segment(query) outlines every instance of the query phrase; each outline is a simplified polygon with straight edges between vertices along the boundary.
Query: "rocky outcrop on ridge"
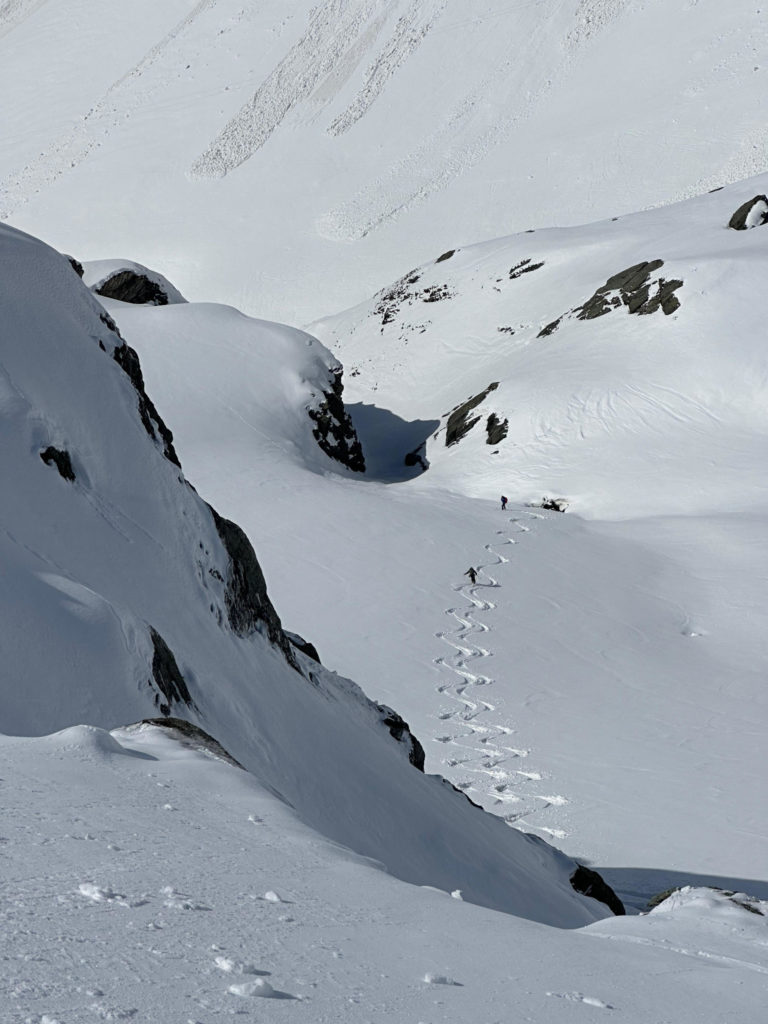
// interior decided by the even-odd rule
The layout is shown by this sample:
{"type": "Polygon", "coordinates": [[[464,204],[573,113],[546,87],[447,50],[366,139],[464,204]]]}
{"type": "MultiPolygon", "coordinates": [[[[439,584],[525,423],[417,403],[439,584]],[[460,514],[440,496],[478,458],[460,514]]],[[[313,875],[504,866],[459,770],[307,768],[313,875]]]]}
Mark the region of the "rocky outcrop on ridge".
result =
{"type": "Polygon", "coordinates": [[[343,401],[342,367],[338,367],[335,371],[331,371],[332,379],[330,389],[323,392],[323,397],[315,407],[308,409],[308,415],[314,424],[313,435],[322,451],[331,458],[339,462],[354,472],[365,472],[365,461],[362,447],[343,401]]]}

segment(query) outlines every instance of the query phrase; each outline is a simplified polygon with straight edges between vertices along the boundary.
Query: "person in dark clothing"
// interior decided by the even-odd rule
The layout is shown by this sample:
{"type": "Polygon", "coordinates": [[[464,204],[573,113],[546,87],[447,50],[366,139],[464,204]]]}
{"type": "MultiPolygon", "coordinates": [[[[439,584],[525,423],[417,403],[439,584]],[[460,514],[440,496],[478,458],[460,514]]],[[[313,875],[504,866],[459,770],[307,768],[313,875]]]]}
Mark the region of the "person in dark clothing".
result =
{"type": "Polygon", "coordinates": [[[501,511],[505,511],[507,507],[508,498],[502,494],[501,499],[501,511]]]}
{"type": "Polygon", "coordinates": [[[470,578],[471,584],[475,585],[477,575],[477,571],[472,566],[463,574],[470,578]]]}

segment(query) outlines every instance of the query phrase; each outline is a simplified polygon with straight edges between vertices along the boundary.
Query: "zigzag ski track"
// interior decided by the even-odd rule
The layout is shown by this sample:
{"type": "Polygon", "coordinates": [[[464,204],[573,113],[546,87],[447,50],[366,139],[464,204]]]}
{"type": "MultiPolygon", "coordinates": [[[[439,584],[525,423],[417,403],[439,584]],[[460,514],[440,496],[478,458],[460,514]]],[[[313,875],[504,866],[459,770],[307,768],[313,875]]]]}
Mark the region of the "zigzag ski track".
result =
{"type": "Polygon", "coordinates": [[[526,536],[533,528],[522,519],[543,520],[544,516],[526,511],[508,517],[506,529],[497,530],[497,539],[483,546],[488,560],[479,564],[477,583],[454,585],[453,590],[469,603],[448,606],[444,613],[453,621],[451,627],[437,632],[435,637],[451,649],[451,653],[434,658],[433,662],[442,677],[436,688],[443,702],[436,716],[445,728],[433,738],[444,747],[443,764],[454,785],[487,809],[499,815],[511,826],[557,839],[565,838],[568,834],[550,812],[543,823],[542,812],[569,804],[567,797],[536,792],[547,778],[546,772],[529,767],[530,749],[515,742],[516,729],[493,700],[497,679],[483,671],[485,660],[494,656],[492,614],[498,605],[491,598],[494,591],[502,588],[506,565],[512,560],[499,549],[518,542],[512,534],[526,536]]]}

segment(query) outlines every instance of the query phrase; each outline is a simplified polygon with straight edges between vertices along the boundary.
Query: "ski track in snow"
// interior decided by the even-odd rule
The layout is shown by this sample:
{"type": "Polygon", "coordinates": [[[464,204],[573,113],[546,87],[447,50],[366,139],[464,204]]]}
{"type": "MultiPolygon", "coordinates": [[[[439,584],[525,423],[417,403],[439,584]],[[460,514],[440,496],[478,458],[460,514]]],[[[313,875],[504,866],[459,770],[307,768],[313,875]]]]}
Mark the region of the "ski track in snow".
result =
{"type": "MultiPolygon", "coordinates": [[[[511,725],[502,722],[492,699],[495,679],[481,672],[482,659],[491,656],[492,627],[479,619],[478,614],[494,611],[496,604],[482,595],[486,590],[498,588],[502,585],[488,570],[501,568],[511,560],[494,547],[518,543],[506,530],[498,530],[499,540],[485,545],[485,551],[496,560],[478,565],[478,575],[488,582],[458,585],[453,588],[469,600],[468,607],[447,607],[444,612],[458,623],[455,628],[437,632],[435,636],[454,650],[453,655],[433,658],[435,666],[450,677],[435,688],[441,697],[452,701],[452,706],[440,710],[437,717],[449,730],[433,738],[447,748],[442,763],[449,769],[456,787],[481,801],[509,824],[524,831],[535,831],[557,840],[569,834],[555,823],[539,824],[529,819],[549,809],[568,805],[568,798],[558,794],[532,793],[531,784],[545,781],[542,771],[520,767],[530,755],[530,749],[513,744],[512,737],[516,731],[511,725]]],[[[531,531],[518,514],[510,517],[509,522],[519,535],[531,531]]],[[[542,519],[537,513],[525,512],[530,519],[542,519]]]]}

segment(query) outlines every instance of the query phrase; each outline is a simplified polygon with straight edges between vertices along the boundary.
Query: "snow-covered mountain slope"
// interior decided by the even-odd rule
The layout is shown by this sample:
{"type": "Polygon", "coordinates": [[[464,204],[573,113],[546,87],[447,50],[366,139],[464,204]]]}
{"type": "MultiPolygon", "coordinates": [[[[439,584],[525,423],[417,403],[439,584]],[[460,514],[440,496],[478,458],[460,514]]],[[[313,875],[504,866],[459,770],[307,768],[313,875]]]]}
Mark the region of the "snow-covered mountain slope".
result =
{"type": "Polygon", "coordinates": [[[399,708],[425,742],[428,764],[511,824],[555,840],[570,853],[616,869],[608,875],[632,902],[683,879],[764,890],[768,839],[761,813],[765,791],[762,742],[766,712],[765,552],[763,362],[758,296],[764,227],[739,232],[726,229],[730,214],[759,181],[661,212],[553,235],[544,267],[509,279],[509,270],[528,257],[539,232],[459,252],[424,271],[427,287],[455,274],[452,300],[402,303],[399,315],[442,317],[421,334],[381,333],[381,298],[334,321],[347,353],[365,342],[371,360],[348,363],[346,388],[364,445],[371,430],[390,442],[397,459],[441,422],[434,418],[478,387],[501,380],[492,400],[512,387],[530,358],[529,385],[549,366],[538,393],[550,417],[588,381],[632,395],[654,385],[671,396],[638,418],[628,405],[582,409],[586,437],[558,444],[541,436],[534,484],[512,474],[518,450],[511,432],[493,456],[481,422],[456,447],[444,448],[442,431],[428,453],[432,468],[405,481],[402,467],[382,463],[362,478],[318,475],[287,459],[261,410],[273,388],[274,362],[265,363],[256,327],[236,378],[217,357],[228,314],[207,306],[202,333],[178,332],[179,309],[107,305],[141,355],[151,388],[172,421],[187,470],[198,488],[257,540],[271,588],[294,627],[312,637],[327,663],[360,681],[366,692],[399,708]],[[619,269],[656,257],[684,270],[679,310],[635,315],[624,306],[589,322],[566,316],[553,334],[537,337],[542,328],[592,296],[619,269]],[[503,515],[497,497],[539,497],[563,480],[561,464],[571,473],[565,494],[591,519],[528,508],[516,500],[503,515]],[[686,393],[711,402],[721,429],[693,419],[686,393]],[[560,289],[552,294],[535,283],[551,270],[560,289]],[[525,345],[495,327],[524,325],[525,345]],[[490,265],[506,268],[506,280],[488,284],[490,265]],[[464,333],[475,317],[479,326],[469,353],[464,333]],[[482,568],[475,587],[463,575],[470,565],[482,568]],[[671,258],[656,245],[679,236],[671,258]],[[636,479],[636,462],[643,457],[649,478],[636,479]],[[412,359],[418,370],[406,374],[396,360],[412,359]],[[716,237],[725,253],[719,265],[712,254],[716,237]],[[222,443],[208,446],[199,422],[222,443]],[[719,273],[718,302],[706,302],[719,273]],[[605,237],[619,231],[615,252],[605,237]],[[642,452],[654,452],[656,474],[642,452]]]}
{"type": "MultiPolygon", "coordinates": [[[[201,725],[308,824],[412,882],[463,891],[467,900],[559,925],[580,925],[608,914],[604,905],[575,893],[568,882],[576,867],[572,860],[477,809],[439,777],[427,777],[410,763],[408,730],[389,710],[372,704],[353,683],[330,672],[292,647],[270,602],[258,562],[242,530],[209,508],[183,477],[169,432],[144,390],[138,359],[66,259],[32,238],[2,226],[2,464],[1,602],[3,666],[0,717],[4,734],[38,735],[81,724],[106,728],[169,712],[201,725]]],[[[332,358],[304,335],[287,330],[280,353],[312,374],[296,392],[280,400],[306,404],[332,358]]],[[[188,331],[206,313],[184,304],[147,308],[181,315],[188,331]]],[[[232,338],[244,317],[224,310],[232,338]]]]}
{"type": "Polygon", "coordinates": [[[139,0],[124,8],[82,0],[4,0],[0,7],[0,216],[87,260],[124,253],[164,273],[189,297],[229,302],[250,313],[300,324],[360,301],[387,280],[451,247],[535,226],[575,224],[671,201],[765,171],[767,18],[759,4],[744,0],[561,0],[557,3],[445,0],[269,0],[255,5],[232,0],[139,0]]]}
{"type": "Polygon", "coordinates": [[[182,745],[179,735],[147,726],[107,732],[79,726],[44,738],[0,738],[0,763],[4,811],[0,852],[5,888],[0,910],[1,995],[3,1024],[83,1024],[127,1020],[206,1024],[236,1015],[248,1020],[309,1019],[313,1024],[502,1021],[519,1018],[554,1024],[590,1017],[640,1024],[669,1019],[678,1024],[754,1024],[764,995],[767,905],[702,889],[680,892],[647,916],[604,920],[577,932],[549,928],[472,905],[429,887],[406,886],[365,860],[316,835],[250,775],[215,758],[201,744],[182,745]]]}
{"type": "Polygon", "coordinates": [[[565,496],[575,512],[604,518],[697,513],[767,506],[764,452],[768,449],[768,363],[764,343],[762,291],[768,248],[768,225],[738,231],[727,226],[732,215],[744,202],[768,190],[767,175],[674,206],[577,228],[526,233],[442,254],[348,312],[322,322],[313,328],[339,355],[347,369],[349,400],[382,406],[407,420],[442,421],[426,443],[430,487],[438,485],[478,496],[503,493],[520,501],[565,496]]]}

